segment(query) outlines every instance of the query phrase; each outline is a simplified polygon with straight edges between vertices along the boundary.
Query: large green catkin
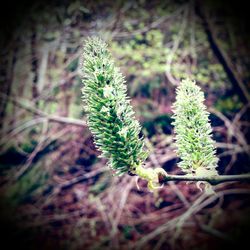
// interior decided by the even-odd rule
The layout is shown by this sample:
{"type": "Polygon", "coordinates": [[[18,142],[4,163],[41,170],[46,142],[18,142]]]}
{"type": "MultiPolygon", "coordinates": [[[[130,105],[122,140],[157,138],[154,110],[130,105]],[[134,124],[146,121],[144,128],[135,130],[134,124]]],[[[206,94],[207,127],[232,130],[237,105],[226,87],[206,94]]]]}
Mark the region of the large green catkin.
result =
{"type": "Polygon", "coordinates": [[[114,62],[107,48],[107,44],[97,37],[86,39],[83,51],[82,62],[83,70],[83,80],[84,86],[82,90],[85,109],[87,113],[88,126],[94,137],[95,144],[102,153],[101,156],[107,158],[110,166],[114,171],[118,175],[129,172],[134,172],[137,166],[141,166],[145,160],[148,154],[145,152],[143,139],[138,137],[141,129],[139,122],[135,118],[128,96],[124,78],[117,67],[114,66],[114,62]]]}
{"type": "Polygon", "coordinates": [[[211,137],[212,135],[212,131],[208,116],[210,114],[206,111],[206,107],[204,104],[204,94],[194,81],[188,80],[182,80],[177,89],[176,101],[173,106],[174,114],[174,120],[173,124],[175,127],[175,138],[177,149],[177,155],[181,158],[181,162],[177,165],[185,172],[191,174],[197,174],[216,175],[217,173],[216,169],[218,161],[218,159],[215,154],[216,148],[215,150],[214,142],[211,137]]]}

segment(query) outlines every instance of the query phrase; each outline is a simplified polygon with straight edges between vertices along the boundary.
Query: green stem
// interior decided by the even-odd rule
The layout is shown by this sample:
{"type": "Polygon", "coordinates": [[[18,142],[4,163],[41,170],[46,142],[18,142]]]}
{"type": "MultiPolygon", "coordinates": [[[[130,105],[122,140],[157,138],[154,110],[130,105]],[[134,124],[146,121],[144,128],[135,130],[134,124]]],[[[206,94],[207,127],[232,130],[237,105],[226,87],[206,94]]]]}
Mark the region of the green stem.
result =
{"type": "Polygon", "coordinates": [[[250,182],[250,173],[246,174],[234,175],[221,175],[210,177],[212,176],[201,176],[181,175],[164,175],[160,173],[158,176],[159,176],[160,183],[166,183],[169,181],[193,181],[197,182],[200,181],[204,181],[214,185],[225,182],[236,181],[245,181],[250,182]]]}

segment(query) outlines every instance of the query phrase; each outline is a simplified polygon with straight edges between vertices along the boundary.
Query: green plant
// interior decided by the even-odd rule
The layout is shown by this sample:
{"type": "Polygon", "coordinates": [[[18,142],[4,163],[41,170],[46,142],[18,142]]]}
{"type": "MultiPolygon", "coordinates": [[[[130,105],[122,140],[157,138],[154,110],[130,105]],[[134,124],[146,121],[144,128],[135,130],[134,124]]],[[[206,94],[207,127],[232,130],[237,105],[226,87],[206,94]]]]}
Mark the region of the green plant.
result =
{"type": "Polygon", "coordinates": [[[110,54],[105,43],[97,38],[92,39],[88,39],[84,48],[83,62],[84,72],[84,80],[83,96],[85,104],[85,108],[88,113],[88,125],[95,138],[95,144],[102,152],[102,156],[109,159],[109,165],[118,174],[122,174],[132,170],[136,166],[141,165],[147,156],[143,148],[143,140],[139,138],[140,128],[139,122],[135,119],[133,111],[126,93],[126,87],[124,79],[119,70],[115,66],[110,54]]]}
{"type": "MultiPolygon", "coordinates": [[[[181,160],[178,165],[183,171],[190,175],[199,176],[206,176],[214,177],[218,175],[216,168],[217,167],[218,159],[216,155],[216,151],[212,137],[212,131],[208,116],[210,114],[206,111],[206,107],[204,104],[204,94],[194,81],[188,79],[182,80],[176,92],[177,92],[176,101],[173,106],[174,114],[174,124],[176,136],[175,137],[177,149],[177,154],[181,160]]],[[[197,184],[198,188],[201,183],[205,184],[205,191],[212,191],[211,186],[208,182],[200,181],[197,184]]]]}
{"type": "Polygon", "coordinates": [[[149,181],[149,186],[153,186],[153,182],[158,183],[158,176],[153,169],[144,169],[142,166],[148,154],[144,148],[144,141],[139,136],[141,128],[139,122],[135,119],[135,115],[126,92],[128,91],[125,84],[124,78],[115,66],[110,53],[107,49],[107,45],[103,41],[98,38],[90,38],[86,40],[83,55],[83,80],[84,86],[82,91],[85,109],[87,113],[88,125],[94,136],[95,143],[97,147],[102,153],[100,157],[104,157],[108,159],[110,168],[118,175],[126,173],[135,174],[149,181]]]}
{"type": "Polygon", "coordinates": [[[188,79],[181,81],[180,85],[177,89],[176,101],[173,106],[174,112],[174,120],[173,124],[175,128],[176,137],[175,135],[178,156],[183,160],[177,165],[188,174],[196,174],[205,172],[208,174],[217,175],[216,166],[217,168],[218,159],[215,155],[216,151],[212,137],[212,131],[208,116],[209,115],[204,104],[204,94],[194,81],[188,79]]]}
{"type": "Polygon", "coordinates": [[[208,113],[204,104],[204,94],[194,81],[188,80],[183,80],[177,90],[177,94],[176,101],[174,105],[174,123],[176,135],[177,154],[182,160],[178,165],[188,174],[184,176],[169,175],[161,168],[144,168],[143,164],[148,155],[144,148],[144,140],[139,135],[141,128],[139,122],[135,119],[135,115],[127,95],[127,90],[124,79],[118,68],[115,66],[110,53],[107,48],[107,44],[98,38],[88,38],[85,43],[82,61],[84,86],[82,90],[85,109],[87,115],[88,125],[94,136],[94,140],[97,147],[102,153],[99,157],[104,157],[108,159],[108,163],[114,174],[121,175],[125,173],[138,176],[148,181],[148,187],[151,191],[156,188],[160,188],[162,183],[172,180],[178,180],[197,181],[198,186],[201,182],[205,183],[206,189],[211,188],[210,184],[215,184],[226,181],[241,180],[250,180],[250,174],[233,176],[219,176],[216,170],[218,159],[215,154],[215,148],[214,143],[211,137],[212,132],[208,117],[208,113]]]}

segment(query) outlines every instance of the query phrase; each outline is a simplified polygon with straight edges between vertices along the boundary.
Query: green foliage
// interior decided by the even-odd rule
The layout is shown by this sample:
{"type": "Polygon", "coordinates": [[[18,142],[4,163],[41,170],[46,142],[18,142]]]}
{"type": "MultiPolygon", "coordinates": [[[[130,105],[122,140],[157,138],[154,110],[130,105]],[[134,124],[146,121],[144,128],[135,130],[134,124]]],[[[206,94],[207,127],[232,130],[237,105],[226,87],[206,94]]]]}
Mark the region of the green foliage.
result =
{"type": "Polygon", "coordinates": [[[132,236],[134,229],[132,226],[128,225],[124,225],[122,229],[123,234],[125,239],[130,239],[132,236]]]}
{"type": "Polygon", "coordinates": [[[201,23],[196,21],[191,20],[187,21],[183,28],[181,23],[183,20],[182,18],[179,22],[173,23],[170,28],[168,36],[169,42],[176,44],[180,35],[180,30],[184,29],[182,38],[179,45],[172,56],[173,50],[172,46],[166,46],[166,55],[172,55],[171,66],[170,64],[169,70],[172,76],[177,79],[181,79],[189,75],[199,83],[203,85],[207,85],[216,92],[221,91],[226,88],[228,81],[226,75],[222,66],[216,59],[210,49],[210,46],[205,32],[201,23]]]}
{"type": "Polygon", "coordinates": [[[174,120],[173,125],[175,126],[177,153],[182,160],[179,165],[186,173],[201,173],[202,168],[204,171],[209,170],[205,173],[216,173],[215,169],[217,165],[218,159],[215,155],[215,149],[213,141],[211,137],[212,129],[208,117],[209,113],[207,112],[204,103],[204,94],[194,81],[188,80],[183,80],[177,90],[176,101],[173,106],[174,110],[174,120]]]}
{"type": "Polygon", "coordinates": [[[134,75],[140,77],[149,78],[154,74],[160,74],[164,73],[165,69],[165,63],[166,54],[164,46],[164,36],[162,32],[157,29],[149,30],[145,35],[137,34],[134,39],[117,42],[112,42],[112,46],[111,48],[114,52],[119,58],[119,63],[121,67],[126,68],[128,74],[134,75]]]}
{"type": "Polygon", "coordinates": [[[75,71],[77,69],[79,61],[79,58],[74,59],[67,67],[67,70],[71,72],[75,71]]]}
{"type": "Polygon", "coordinates": [[[115,66],[110,54],[105,43],[97,38],[88,38],[84,47],[83,60],[83,80],[84,86],[83,91],[83,98],[88,119],[88,125],[94,136],[96,147],[102,151],[101,157],[106,157],[109,161],[109,166],[114,170],[116,174],[122,174],[134,169],[144,161],[147,155],[143,148],[144,144],[142,139],[139,138],[140,128],[139,122],[135,118],[131,105],[126,93],[127,90],[123,76],[115,66]]]}
{"type": "Polygon", "coordinates": [[[242,108],[242,104],[243,105],[240,101],[238,96],[236,95],[228,97],[219,99],[218,99],[215,104],[216,109],[222,112],[223,113],[228,113],[237,111],[242,108]]]}
{"type": "Polygon", "coordinates": [[[19,179],[14,182],[9,188],[6,193],[6,195],[9,199],[13,205],[18,204],[22,202],[25,202],[25,200],[30,198],[35,195],[42,192],[46,186],[47,185],[45,185],[49,177],[49,176],[48,172],[43,169],[41,163],[38,163],[33,165],[28,172],[19,179]]]}

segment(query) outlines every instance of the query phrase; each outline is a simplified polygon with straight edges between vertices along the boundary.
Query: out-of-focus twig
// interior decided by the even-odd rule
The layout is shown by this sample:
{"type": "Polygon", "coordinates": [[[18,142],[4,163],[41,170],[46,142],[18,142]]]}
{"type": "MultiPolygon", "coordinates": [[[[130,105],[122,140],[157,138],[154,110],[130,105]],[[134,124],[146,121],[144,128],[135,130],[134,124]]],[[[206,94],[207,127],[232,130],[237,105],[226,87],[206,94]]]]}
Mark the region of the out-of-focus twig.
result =
{"type": "MultiPolygon", "coordinates": [[[[28,111],[34,114],[38,115],[42,117],[45,117],[48,121],[61,123],[78,126],[82,127],[84,126],[85,128],[86,124],[85,121],[84,121],[77,119],[68,117],[64,117],[53,115],[48,114],[45,112],[38,109],[34,107],[32,103],[26,104],[26,103],[16,99],[9,97],[2,93],[0,93],[0,96],[11,101],[16,105],[27,110],[28,111]]],[[[25,101],[27,102],[26,99],[25,101]]]]}
{"type": "Polygon", "coordinates": [[[178,48],[185,32],[185,28],[187,24],[187,17],[189,9],[188,7],[188,5],[184,11],[184,12],[181,25],[177,38],[175,39],[173,47],[171,49],[171,53],[167,56],[166,63],[166,76],[170,82],[174,85],[178,85],[179,83],[179,81],[174,78],[171,73],[171,67],[173,59],[178,48]]]}
{"type": "Polygon", "coordinates": [[[213,185],[215,185],[223,182],[238,181],[243,181],[250,182],[250,174],[242,174],[238,175],[221,175],[210,177],[206,175],[202,176],[181,175],[168,175],[162,176],[160,177],[161,181],[161,183],[166,183],[169,181],[195,181],[193,182],[203,181],[207,182],[213,185]]]}
{"type": "Polygon", "coordinates": [[[233,66],[227,55],[220,46],[214,34],[213,29],[209,20],[206,16],[205,12],[202,8],[200,1],[196,1],[196,12],[197,16],[199,16],[201,20],[210,45],[211,49],[216,57],[223,67],[235,90],[237,90],[242,101],[246,104],[250,102],[250,96],[249,92],[243,83],[240,77],[237,72],[233,69],[233,66]]]}

